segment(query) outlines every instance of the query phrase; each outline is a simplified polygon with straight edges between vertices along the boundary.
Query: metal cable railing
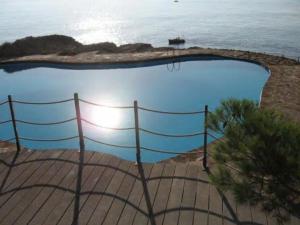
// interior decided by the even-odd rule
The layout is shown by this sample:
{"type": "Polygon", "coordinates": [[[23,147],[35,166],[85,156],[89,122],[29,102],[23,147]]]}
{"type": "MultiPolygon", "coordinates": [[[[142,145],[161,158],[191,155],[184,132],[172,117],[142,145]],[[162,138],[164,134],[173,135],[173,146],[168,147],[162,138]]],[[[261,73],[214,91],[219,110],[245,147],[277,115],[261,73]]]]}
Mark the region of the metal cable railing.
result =
{"type": "Polygon", "coordinates": [[[70,140],[78,138],[80,136],[72,136],[70,137],[63,138],[51,139],[39,139],[24,137],[19,137],[20,140],[30,141],[39,142],[58,142],[70,140]]]}
{"type": "Polygon", "coordinates": [[[158,153],[173,154],[173,155],[186,154],[197,154],[200,152],[192,152],[188,150],[177,152],[179,151],[172,151],[161,149],[156,149],[147,147],[141,146],[141,149],[144,150],[158,153]]]}
{"type": "Polygon", "coordinates": [[[217,140],[221,139],[215,136],[210,133],[207,133],[207,135],[216,140],[217,140]]]}
{"type": "Polygon", "coordinates": [[[11,101],[14,103],[29,105],[49,105],[58,104],[70,102],[75,100],[72,98],[70,99],[62,100],[58,101],[46,102],[30,102],[15,100],[11,101]]]}
{"type": "Polygon", "coordinates": [[[86,136],[84,136],[84,138],[90,141],[100,144],[112,147],[123,148],[131,149],[135,149],[136,147],[137,146],[133,146],[119,145],[113,144],[102,142],[86,136]]]}
{"type": "Polygon", "coordinates": [[[202,111],[186,112],[177,112],[163,111],[151,109],[143,107],[138,107],[138,109],[145,111],[156,113],[164,114],[175,115],[188,115],[201,114],[205,112],[206,111],[202,111]]]}
{"type": "Polygon", "coordinates": [[[80,99],[79,100],[79,101],[87,104],[95,106],[108,108],[119,109],[133,109],[133,106],[113,106],[100,104],[91,102],[86,100],[80,99]]]}
{"type": "Polygon", "coordinates": [[[0,142],[9,142],[13,140],[15,140],[15,138],[11,138],[4,140],[0,140],[0,142]]]}
{"type": "Polygon", "coordinates": [[[2,121],[1,120],[0,125],[5,124],[13,121],[11,120],[5,120],[7,121],[2,121]]]}
{"type": "Polygon", "coordinates": [[[120,128],[116,128],[103,126],[92,122],[86,119],[82,118],[81,119],[82,121],[88,124],[99,128],[113,130],[121,131],[128,130],[132,130],[136,129],[134,127],[120,128]]]}
{"type": "Polygon", "coordinates": [[[19,120],[17,119],[15,120],[16,122],[30,125],[45,126],[58,125],[71,122],[76,120],[77,118],[75,117],[73,118],[61,121],[51,122],[35,122],[29,121],[19,120]]]}
{"type": "Polygon", "coordinates": [[[8,103],[8,101],[3,101],[5,102],[2,102],[1,101],[0,106],[4,105],[8,103]]]}
{"type": "Polygon", "coordinates": [[[86,140],[99,144],[111,147],[126,149],[136,149],[136,153],[137,161],[140,161],[141,150],[157,153],[177,155],[182,154],[199,154],[199,152],[203,152],[203,165],[206,169],[207,145],[207,137],[210,136],[216,139],[218,138],[207,132],[206,122],[207,122],[208,107],[205,105],[205,110],[201,111],[183,112],[162,111],[138,106],[137,101],[135,101],[133,106],[115,106],[99,104],[78,98],[78,94],[74,94],[74,98],[64,100],[48,102],[32,102],[13,100],[10,95],[7,101],[0,103],[0,105],[9,103],[9,107],[11,116],[11,120],[3,121],[0,124],[12,123],[14,130],[15,138],[6,140],[3,142],[8,142],[16,139],[17,149],[20,149],[19,140],[37,142],[58,142],[79,139],[80,147],[80,151],[82,154],[85,150],[84,140],[86,140]],[[196,132],[179,134],[165,133],[139,127],[139,110],[155,113],[170,115],[204,115],[204,132],[198,131],[196,132]],[[76,117],[71,118],[59,121],[43,122],[30,121],[17,119],[15,117],[13,104],[40,105],[47,105],[67,103],[73,101],[75,104],[76,117]],[[94,106],[111,108],[116,109],[134,109],[135,127],[107,127],[93,122],[81,116],[80,107],[80,103],[88,104],[94,106]],[[200,136],[203,136],[204,143],[203,150],[198,150],[201,148],[194,149],[175,151],[157,148],[146,147],[140,144],[140,132],[147,134],[163,137],[178,138],[188,138],[200,136]],[[59,125],[73,121],[77,121],[78,129],[78,135],[68,137],[56,138],[36,138],[19,136],[17,126],[18,123],[36,126],[44,126],[59,125]],[[122,131],[135,130],[136,145],[123,145],[104,142],[90,137],[83,134],[82,122],[100,128],[118,131],[122,131]]]}
{"type": "Polygon", "coordinates": [[[185,138],[199,136],[204,134],[204,132],[199,132],[187,134],[170,134],[162,133],[158,132],[145,129],[141,128],[139,130],[144,132],[147,133],[158,136],[168,137],[179,138],[185,138]]]}

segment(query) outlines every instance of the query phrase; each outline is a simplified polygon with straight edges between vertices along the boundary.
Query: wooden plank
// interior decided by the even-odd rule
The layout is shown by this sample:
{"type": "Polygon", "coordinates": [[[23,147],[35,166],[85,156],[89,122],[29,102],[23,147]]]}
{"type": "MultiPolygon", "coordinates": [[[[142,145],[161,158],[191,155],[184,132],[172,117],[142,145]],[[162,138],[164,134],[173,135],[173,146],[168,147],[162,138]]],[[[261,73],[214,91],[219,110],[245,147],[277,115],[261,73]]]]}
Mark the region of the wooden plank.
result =
{"type": "Polygon", "coordinates": [[[70,161],[76,161],[78,157],[78,153],[71,151],[67,151],[67,155],[64,155],[61,157],[62,161],[56,161],[57,167],[61,167],[58,171],[48,183],[49,186],[43,188],[42,190],[23,214],[16,222],[16,225],[18,224],[22,225],[24,221],[27,224],[41,224],[47,217],[55,206],[58,201],[60,201],[60,197],[63,193],[63,190],[58,189],[55,187],[68,187],[68,183],[69,185],[75,177],[71,176],[73,175],[77,164],[69,162],[70,161]],[[62,160],[68,160],[67,162],[62,160]]]}
{"type": "MultiPolygon", "coordinates": [[[[172,182],[172,178],[174,175],[175,169],[175,165],[173,164],[166,164],[162,177],[158,179],[161,179],[157,193],[154,199],[153,207],[153,211],[154,215],[157,213],[165,211],[168,201],[171,190],[172,182]]],[[[155,216],[156,225],[161,225],[163,221],[164,215],[164,213],[157,216],[155,216]]],[[[150,224],[150,220],[148,220],[148,224],[150,224]]]]}
{"type": "Polygon", "coordinates": [[[197,187],[197,181],[194,180],[197,179],[197,178],[199,170],[199,166],[194,165],[190,164],[188,167],[187,172],[187,178],[191,178],[185,180],[183,196],[182,197],[181,209],[180,212],[178,224],[187,225],[191,225],[193,224],[194,212],[196,193],[197,187]]]}
{"type": "Polygon", "coordinates": [[[179,211],[182,199],[184,187],[185,178],[187,170],[188,164],[182,163],[178,163],[180,164],[176,164],[176,167],[172,184],[169,198],[168,203],[166,208],[167,212],[165,214],[164,212],[164,217],[163,224],[166,225],[170,225],[177,224],[178,222],[180,212],[179,211]]]}
{"type": "Polygon", "coordinates": [[[251,206],[251,210],[253,221],[253,223],[255,223],[263,225],[268,225],[267,221],[267,217],[266,217],[265,213],[263,213],[260,207],[261,206],[253,206],[252,208],[251,206]]]}
{"type": "Polygon", "coordinates": [[[45,170],[42,178],[35,184],[39,187],[35,187],[28,190],[27,191],[23,197],[18,204],[19,205],[15,208],[21,208],[19,212],[20,213],[13,213],[15,214],[19,214],[15,217],[14,224],[22,223],[26,224],[25,223],[29,222],[39,208],[42,203],[42,201],[37,201],[37,200],[41,194],[45,189],[45,185],[47,185],[58,176],[60,176],[59,172],[62,167],[65,164],[57,160],[51,160],[54,159],[58,159],[56,158],[63,159],[68,159],[70,158],[72,153],[70,151],[66,151],[61,154],[62,155],[56,156],[52,156],[54,157],[50,160],[45,162],[43,166],[44,168],[47,164],[51,164],[51,165],[46,171],[45,170]]]}
{"type": "Polygon", "coordinates": [[[106,190],[113,178],[121,161],[121,160],[115,157],[113,157],[109,155],[105,155],[105,156],[101,162],[102,165],[103,166],[97,169],[103,168],[103,172],[101,172],[101,176],[98,180],[96,184],[93,189],[93,193],[90,193],[84,205],[82,206],[81,211],[79,217],[79,223],[80,225],[87,224],[89,221],[96,208],[98,203],[101,199],[102,197],[101,193],[106,191],[106,190]]]}
{"type": "Polygon", "coordinates": [[[138,167],[132,163],[132,164],[128,172],[132,175],[129,175],[127,173],[117,193],[117,196],[123,199],[124,201],[115,198],[109,210],[106,215],[104,220],[103,225],[115,225],[117,224],[123,210],[128,199],[130,193],[134,195],[134,194],[136,194],[131,192],[138,175],[138,167]]]}
{"type": "MultiPolygon", "coordinates": [[[[92,190],[92,188],[97,182],[100,176],[99,177],[99,172],[100,172],[97,167],[96,164],[100,163],[103,156],[103,154],[97,153],[95,153],[93,158],[85,165],[84,166],[84,171],[89,173],[90,174],[86,181],[82,184],[81,191],[81,193],[83,193],[87,192],[92,190]]],[[[72,202],[65,213],[62,218],[59,222],[59,224],[71,224],[72,220],[73,220],[74,210],[74,201],[72,201],[72,202]]],[[[85,202],[88,196],[88,194],[84,194],[84,195],[81,194],[80,199],[80,205],[78,214],[79,212],[80,214],[80,210],[85,202]]],[[[75,199],[76,198],[72,199],[75,200],[75,199]]]]}
{"type": "MultiPolygon", "coordinates": [[[[5,171],[9,166],[5,164],[10,164],[14,157],[16,153],[15,151],[11,151],[13,152],[0,153],[0,177],[3,175],[1,174],[5,172],[5,171]]],[[[24,151],[21,151],[19,155],[20,156],[24,151]]]]}
{"type": "MultiPolygon", "coordinates": [[[[134,206],[139,207],[140,204],[142,199],[144,190],[143,189],[142,183],[139,175],[139,179],[136,180],[133,188],[129,196],[128,201],[129,202],[134,205],[134,206]]],[[[137,209],[136,209],[132,206],[128,204],[126,204],[124,209],[121,215],[117,224],[121,225],[128,224],[132,224],[135,216],[137,212],[137,209]]],[[[152,164],[143,164],[143,168],[146,180],[149,177],[152,170],[153,166],[152,164]]]]}
{"type": "MultiPolygon", "coordinates": [[[[5,162],[10,160],[16,153],[16,151],[8,151],[10,152],[6,152],[0,153],[0,159],[1,161],[5,161],[5,162]]],[[[20,153],[23,152],[22,150],[20,153]]],[[[0,148],[1,150],[1,146],[0,148]]]]}
{"type": "Polygon", "coordinates": [[[39,162],[35,162],[35,166],[34,163],[28,163],[28,161],[39,159],[40,156],[41,158],[41,151],[32,151],[31,153],[30,151],[28,158],[27,156],[25,160],[23,157],[18,157],[15,163],[16,165],[13,167],[11,167],[11,170],[9,175],[4,186],[2,191],[3,191],[9,188],[12,183],[17,180],[16,184],[12,187],[15,188],[17,184],[18,185],[22,183],[18,178],[20,177],[24,182],[24,178],[26,180],[27,177],[23,175],[26,171],[28,173],[27,169],[32,172],[32,170],[37,168],[40,164],[39,162]]]}
{"type": "Polygon", "coordinates": [[[209,188],[210,188],[209,195],[210,202],[209,207],[209,219],[208,217],[209,223],[207,224],[212,225],[219,225],[223,224],[223,210],[222,199],[215,186],[211,184],[209,188]]]}
{"type": "MultiPolygon", "coordinates": [[[[295,216],[292,216],[290,221],[288,221],[290,222],[286,224],[295,225],[299,225],[300,223],[300,218],[296,218],[295,216]]],[[[270,223],[269,225],[271,225],[270,223]]]]}
{"type": "MultiPolygon", "coordinates": [[[[33,186],[40,182],[46,181],[50,178],[49,177],[45,175],[54,163],[52,160],[51,161],[47,161],[42,163],[38,170],[35,171],[32,175],[24,184],[19,187],[20,189],[15,192],[15,193],[4,206],[1,210],[0,213],[1,222],[4,224],[13,224],[14,222],[27,206],[33,200],[35,196],[38,192],[39,188],[33,186]],[[5,214],[1,213],[3,212],[7,212],[5,214]],[[23,191],[22,188],[26,188],[23,191]]],[[[56,152],[51,153],[47,152],[45,155],[50,158],[55,157],[57,156],[56,152]]],[[[60,152],[61,155],[64,152],[60,152]]]]}
{"type": "MultiPolygon", "coordinates": [[[[0,208],[2,208],[9,199],[16,193],[17,189],[18,188],[22,186],[34,173],[36,171],[40,168],[42,162],[38,161],[28,163],[20,165],[11,169],[11,173],[8,174],[8,177],[6,182],[2,191],[2,194],[0,198],[0,208]],[[10,192],[9,190],[16,190],[10,192]]],[[[34,160],[38,159],[42,156],[42,152],[35,152],[29,156],[27,160],[34,160]]]]}
{"type": "MultiPolygon", "coordinates": [[[[76,182],[78,178],[77,176],[78,174],[78,164],[77,164],[71,177],[73,177],[72,182],[68,186],[59,199],[54,206],[52,212],[48,215],[47,219],[42,223],[45,225],[50,225],[57,224],[60,220],[64,214],[68,207],[72,202],[73,198],[75,197],[76,187],[76,182]]],[[[85,152],[84,155],[84,163],[87,163],[94,155],[94,153],[90,152],[85,152]]],[[[84,171],[83,169],[82,178],[82,182],[84,183],[87,178],[89,174],[85,172],[91,172],[89,171],[84,171]]],[[[77,155],[77,159],[78,159],[79,153],[78,151],[77,155]]],[[[71,224],[71,223],[72,222],[68,223],[71,224]]]]}
{"type": "MultiPolygon", "coordinates": [[[[276,225],[277,223],[277,222],[276,218],[271,215],[273,214],[266,213],[267,220],[267,224],[270,225],[274,225],[272,224],[276,225]]],[[[290,222],[293,222],[290,224],[296,224],[300,224],[300,221],[297,222],[299,223],[297,223],[295,219],[294,222],[291,218],[290,222]]],[[[285,224],[284,222],[283,224],[285,224]]]]}
{"type": "Polygon", "coordinates": [[[197,191],[195,205],[194,221],[193,225],[206,225],[208,221],[209,203],[209,186],[207,174],[206,172],[202,170],[202,167],[199,168],[197,186],[197,191]]]}
{"type": "MultiPolygon", "coordinates": [[[[7,175],[7,173],[10,167],[8,166],[11,165],[13,159],[15,155],[15,152],[12,152],[10,156],[9,155],[5,162],[9,164],[10,165],[5,165],[2,163],[0,163],[1,165],[0,182],[0,186],[7,175]]],[[[33,152],[31,151],[21,151],[21,152],[17,158],[16,164],[17,163],[19,163],[27,159],[33,152]]]]}
{"type": "MultiPolygon", "coordinates": [[[[156,194],[160,181],[160,179],[154,179],[156,180],[151,180],[147,181],[147,186],[150,197],[150,199],[154,199],[154,197],[156,194]]],[[[155,164],[151,172],[150,179],[154,177],[160,177],[162,174],[164,170],[165,164],[155,164]]],[[[143,214],[140,212],[138,210],[135,216],[133,224],[137,225],[146,224],[148,220],[148,217],[147,217],[143,214]]],[[[146,201],[145,194],[144,194],[139,207],[140,209],[141,210],[148,213],[148,210],[146,201]]]]}
{"type": "MultiPolygon", "coordinates": [[[[105,193],[110,195],[111,196],[106,195],[102,195],[101,199],[98,203],[93,215],[92,215],[88,224],[91,225],[102,224],[105,217],[111,205],[115,195],[116,195],[125,177],[125,173],[119,170],[117,170],[112,180],[106,190],[105,193]]],[[[124,161],[123,160],[119,166],[119,169],[126,171],[128,171],[133,162],[124,161]]]]}
{"type": "Polygon", "coordinates": [[[222,197],[223,205],[223,211],[224,225],[232,225],[239,224],[239,222],[237,214],[237,205],[232,194],[233,193],[227,192],[229,193],[223,193],[223,199],[222,197]]]}
{"type": "Polygon", "coordinates": [[[249,203],[244,203],[246,204],[237,204],[237,212],[238,218],[241,224],[242,223],[246,223],[244,224],[251,223],[253,222],[252,215],[249,203]]]}

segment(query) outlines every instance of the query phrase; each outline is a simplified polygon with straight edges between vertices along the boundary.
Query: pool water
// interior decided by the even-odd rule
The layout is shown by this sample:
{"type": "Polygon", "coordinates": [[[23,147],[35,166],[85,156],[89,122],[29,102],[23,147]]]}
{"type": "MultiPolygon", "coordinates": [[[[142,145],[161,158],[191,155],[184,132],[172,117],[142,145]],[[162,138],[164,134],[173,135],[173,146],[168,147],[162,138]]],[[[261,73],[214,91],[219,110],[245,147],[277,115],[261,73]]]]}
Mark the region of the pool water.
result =
{"type": "MultiPolygon", "coordinates": [[[[73,98],[73,95],[76,91],[81,99],[100,104],[115,106],[133,106],[133,101],[137,99],[139,107],[168,111],[185,112],[202,111],[207,104],[211,112],[219,105],[221,100],[232,97],[241,99],[246,98],[259,101],[262,89],[269,76],[269,71],[263,67],[253,63],[221,58],[185,58],[178,62],[161,61],[141,64],[113,65],[77,65],[73,66],[49,64],[14,64],[2,66],[0,70],[0,102],[5,101],[10,93],[15,101],[44,102],[61,100],[73,98]]],[[[168,115],[145,111],[140,109],[139,114],[140,127],[152,131],[171,134],[183,134],[203,132],[204,114],[181,115],[168,115]]],[[[17,120],[37,122],[44,122],[61,121],[75,117],[75,110],[74,101],[53,105],[32,105],[13,103],[17,120]]],[[[134,128],[134,108],[111,109],[95,106],[80,102],[80,107],[82,118],[105,127],[134,128]]],[[[148,148],[160,149],[178,152],[187,151],[203,145],[203,135],[181,138],[163,137],[150,134],[140,131],[141,146],[148,148]]],[[[52,139],[78,135],[76,120],[61,125],[41,126],[34,126],[29,124],[17,123],[18,130],[21,137],[37,139],[52,139]]],[[[96,127],[83,121],[83,129],[84,135],[101,142],[127,146],[135,146],[135,130],[113,130],[96,127]]],[[[86,149],[110,153],[129,160],[135,160],[135,149],[113,147],[85,140],[86,149]]],[[[79,149],[78,139],[59,142],[37,142],[26,140],[21,141],[21,145],[35,149],[43,149],[62,148],[79,149]]],[[[142,150],[142,162],[154,162],[166,159],[175,155],[163,154],[142,150]]],[[[13,137],[11,123],[0,125],[0,139],[5,140],[13,137]]],[[[0,121],[10,120],[9,109],[8,105],[1,105],[0,110],[0,121]]]]}

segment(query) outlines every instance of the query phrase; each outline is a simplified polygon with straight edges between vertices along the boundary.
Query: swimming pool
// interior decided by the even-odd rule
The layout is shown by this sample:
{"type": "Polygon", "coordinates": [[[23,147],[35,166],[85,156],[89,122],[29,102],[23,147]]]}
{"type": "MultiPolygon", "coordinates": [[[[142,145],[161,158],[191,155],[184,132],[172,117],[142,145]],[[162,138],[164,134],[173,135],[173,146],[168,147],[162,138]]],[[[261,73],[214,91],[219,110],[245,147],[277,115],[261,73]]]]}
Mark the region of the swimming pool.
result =
{"type": "MultiPolygon", "coordinates": [[[[206,104],[212,112],[222,100],[230,97],[241,98],[246,98],[259,101],[262,89],[269,76],[269,72],[266,68],[254,63],[229,59],[212,57],[182,58],[175,63],[165,60],[144,63],[111,65],[72,65],[50,64],[24,63],[4,65],[0,68],[0,98],[1,102],[6,100],[9,93],[15,101],[46,102],[73,98],[75,92],[79,93],[79,98],[95,103],[114,106],[130,106],[123,109],[105,108],[80,102],[80,106],[82,117],[93,123],[107,127],[126,128],[134,128],[133,100],[137,100],[140,107],[165,111],[186,112],[203,111],[206,104]]],[[[179,115],[169,115],[139,110],[140,127],[161,133],[176,134],[198,133],[203,131],[203,114],[179,115]]],[[[52,105],[30,105],[18,103],[13,103],[17,120],[40,122],[60,121],[75,117],[74,101],[52,105]]],[[[163,137],[140,131],[141,145],[147,148],[161,149],[179,152],[186,151],[202,146],[204,138],[200,135],[181,138],[163,137]]],[[[30,124],[17,123],[18,130],[21,137],[37,139],[52,139],[78,135],[76,121],[71,121],[62,125],[40,126],[34,126],[30,124]]],[[[127,146],[135,146],[135,133],[134,129],[124,130],[113,130],[96,127],[83,121],[83,129],[84,135],[101,142],[127,146]]],[[[87,150],[101,151],[113,154],[129,160],[135,160],[135,149],[131,148],[126,149],[99,144],[89,140],[85,140],[87,150]]],[[[22,140],[21,145],[35,149],[63,148],[78,149],[78,139],[54,142],[22,140]]],[[[141,155],[144,162],[155,162],[174,156],[143,150],[141,155]]],[[[0,124],[0,139],[5,140],[13,136],[11,124],[0,124]]],[[[9,109],[8,105],[1,105],[0,110],[0,121],[10,120],[9,109]]]]}

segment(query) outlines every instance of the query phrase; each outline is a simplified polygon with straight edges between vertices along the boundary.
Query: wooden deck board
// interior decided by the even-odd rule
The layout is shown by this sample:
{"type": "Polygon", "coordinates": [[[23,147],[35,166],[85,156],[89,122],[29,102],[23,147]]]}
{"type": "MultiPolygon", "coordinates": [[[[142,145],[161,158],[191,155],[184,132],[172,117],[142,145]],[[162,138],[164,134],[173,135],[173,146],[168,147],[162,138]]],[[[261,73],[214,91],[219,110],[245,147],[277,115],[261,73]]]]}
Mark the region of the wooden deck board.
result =
{"type": "Polygon", "coordinates": [[[198,173],[197,190],[195,206],[194,221],[194,225],[206,225],[208,221],[208,215],[209,207],[208,209],[209,203],[209,187],[207,175],[205,171],[201,170],[201,167],[198,173]]]}
{"type": "Polygon", "coordinates": [[[197,185],[197,181],[194,180],[197,179],[197,178],[199,167],[198,167],[194,165],[189,165],[186,177],[191,179],[186,179],[184,185],[184,190],[182,198],[180,213],[179,218],[179,225],[192,225],[193,223],[194,215],[194,211],[196,195],[197,185]]]}
{"type": "Polygon", "coordinates": [[[163,224],[168,225],[178,224],[177,223],[179,216],[179,209],[181,204],[184,187],[184,179],[181,179],[185,177],[187,169],[187,164],[177,164],[176,167],[172,184],[169,198],[166,209],[167,211],[164,215],[164,217],[163,224]]]}
{"type": "MultiPolygon", "coordinates": [[[[66,180],[69,174],[75,166],[73,163],[61,161],[56,161],[55,164],[54,170],[49,170],[49,173],[53,175],[53,177],[48,183],[46,187],[45,185],[41,191],[27,208],[27,209],[23,214],[18,220],[15,224],[21,224],[25,223],[34,224],[41,224],[47,217],[50,213],[54,206],[50,204],[52,203],[54,196],[61,190],[56,190],[55,186],[56,187],[61,187],[66,180]]],[[[62,160],[68,160],[75,161],[77,157],[74,153],[68,151],[59,158],[62,160]]]]}
{"type": "MultiPolygon", "coordinates": [[[[81,207],[74,209],[76,203],[78,200],[80,205],[80,198],[81,188],[86,186],[89,179],[92,174],[94,167],[89,166],[85,167],[83,165],[82,170],[82,176],[81,185],[79,188],[77,185],[77,179],[75,180],[76,184],[73,185],[75,185],[74,192],[72,196],[72,199],[68,199],[69,204],[65,204],[61,209],[65,211],[63,215],[60,219],[57,224],[72,224],[73,218],[74,213],[75,215],[75,209],[78,215],[80,208],[81,207]]],[[[88,164],[97,162],[99,159],[98,154],[92,153],[91,157],[90,155],[85,154],[85,162],[88,164]]],[[[79,163],[77,166],[77,173],[79,169],[79,163]]]]}
{"type": "MultiPolygon", "coordinates": [[[[0,183],[1,185],[3,181],[7,175],[7,173],[9,170],[9,165],[11,165],[13,159],[16,153],[17,152],[9,152],[11,153],[6,153],[6,156],[1,159],[8,165],[6,165],[1,162],[0,165],[0,170],[1,168],[0,175],[0,183]]],[[[19,163],[27,159],[32,153],[33,152],[25,151],[21,151],[19,154],[19,155],[16,162],[19,163]]]]}
{"type": "Polygon", "coordinates": [[[234,196],[230,193],[224,193],[224,195],[222,199],[223,209],[223,213],[224,223],[222,224],[227,225],[231,225],[238,224],[237,207],[237,205],[234,199],[234,196]]]}
{"type": "MultiPolygon", "coordinates": [[[[155,216],[156,225],[161,225],[163,221],[164,215],[165,214],[161,214],[155,215],[155,214],[159,213],[165,210],[168,202],[170,192],[171,192],[172,181],[172,177],[174,176],[175,169],[175,165],[173,164],[170,164],[166,165],[163,173],[161,179],[156,196],[152,203],[153,208],[153,212],[155,216]]],[[[150,221],[148,219],[148,224],[150,225],[150,221]]]]}
{"type": "MultiPolygon", "coordinates": [[[[148,180],[146,185],[148,190],[150,199],[149,200],[151,205],[151,199],[154,199],[154,197],[156,194],[157,189],[159,185],[160,180],[158,179],[154,179],[156,180],[148,180]]],[[[148,216],[141,213],[142,212],[137,211],[133,223],[133,225],[137,225],[146,224],[148,220],[148,216]]],[[[160,177],[162,174],[164,170],[164,165],[160,164],[155,164],[151,172],[151,174],[149,178],[156,177],[160,177]]],[[[144,193],[140,204],[139,209],[143,211],[148,213],[147,203],[147,199],[144,193]]]]}
{"type": "MultiPolygon", "coordinates": [[[[130,195],[129,194],[128,202],[132,203],[130,204],[126,204],[124,209],[120,217],[119,218],[118,225],[127,224],[132,224],[135,216],[137,212],[137,209],[133,206],[138,207],[141,203],[143,195],[143,189],[142,182],[140,179],[136,179],[134,186],[130,195]]],[[[149,178],[151,172],[154,165],[146,164],[142,166],[144,167],[143,168],[146,180],[148,178],[149,178]]]]}
{"type": "Polygon", "coordinates": [[[251,211],[252,215],[253,223],[260,224],[268,224],[266,214],[261,211],[260,206],[255,206],[257,207],[251,207],[251,211]]]}
{"type": "Polygon", "coordinates": [[[11,164],[12,162],[11,161],[9,162],[10,166],[5,166],[5,173],[1,174],[1,184],[2,190],[1,189],[2,193],[8,185],[14,181],[20,174],[21,173],[25,171],[30,165],[25,163],[26,161],[31,160],[38,156],[38,155],[33,152],[26,151],[26,153],[19,155],[21,157],[17,157],[14,167],[13,168],[11,164]],[[21,165],[15,165],[17,164],[23,164],[21,165]],[[4,182],[5,178],[7,180],[4,182]],[[9,175],[8,173],[9,171],[9,175]]]}
{"type": "MultiPolygon", "coordinates": [[[[8,177],[4,183],[2,191],[2,194],[0,198],[0,207],[3,207],[8,200],[16,193],[16,189],[25,184],[28,179],[30,179],[36,170],[37,171],[40,167],[42,163],[43,162],[37,161],[35,162],[22,164],[11,168],[11,172],[7,174],[4,174],[8,177]],[[11,190],[15,190],[15,191],[11,191],[11,190]]],[[[26,159],[29,160],[33,160],[41,158],[43,154],[41,152],[37,152],[37,153],[32,154],[26,159]]],[[[49,152],[45,153],[46,154],[49,152]]]]}
{"type": "MultiPolygon", "coordinates": [[[[48,224],[55,225],[71,225],[76,211],[79,218],[74,221],[74,225],[98,224],[107,225],[140,225],[145,224],[154,225],[171,225],[175,224],[190,225],[216,225],[220,224],[225,225],[242,224],[265,225],[275,224],[275,220],[271,216],[266,214],[258,207],[251,207],[247,205],[237,205],[231,195],[222,193],[209,183],[207,174],[199,163],[167,163],[143,164],[145,180],[141,178],[139,167],[129,162],[107,154],[85,152],[85,160],[83,165],[81,187],[77,186],[79,163],[79,155],[77,151],[46,151],[42,152],[22,150],[16,161],[14,166],[5,165],[0,160],[0,166],[3,170],[0,174],[0,180],[3,187],[0,197],[0,225],[48,224]],[[153,210],[154,224],[149,219],[149,207],[153,210]],[[78,208],[74,207],[78,203],[78,208]]],[[[1,159],[10,164],[14,154],[0,155],[1,159]]],[[[293,218],[289,224],[300,224],[299,219],[293,218]]]]}
{"type": "Polygon", "coordinates": [[[252,220],[252,215],[250,207],[251,206],[247,203],[243,204],[237,204],[237,215],[240,222],[245,222],[252,223],[253,219],[252,220]]]}
{"type": "MultiPolygon", "coordinates": [[[[102,195],[101,199],[98,203],[93,215],[92,214],[91,219],[89,222],[90,225],[102,224],[104,219],[105,219],[106,215],[110,208],[112,203],[120,188],[122,183],[125,179],[126,175],[123,171],[117,170],[111,182],[107,188],[107,192],[106,190],[107,195],[102,195]]],[[[126,161],[122,161],[119,167],[119,168],[123,170],[128,171],[130,167],[133,163],[130,163],[126,161]]]]}
{"type": "MultiPolygon", "coordinates": [[[[20,189],[24,188],[24,190],[18,191],[15,192],[15,193],[4,206],[1,210],[0,213],[1,222],[5,224],[14,224],[19,215],[23,214],[22,213],[39,192],[41,188],[42,187],[35,187],[33,186],[39,183],[48,183],[48,182],[51,177],[46,174],[54,163],[54,161],[45,161],[47,162],[41,164],[41,167],[33,173],[31,177],[21,186],[19,187],[20,189]],[[2,211],[3,212],[7,211],[6,216],[2,215],[2,211]],[[29,189],[27,188],[30,187],[29,189]]],[[[52,157],[50,153],[50,151],[48,157],[52,157]]],[[[56,157],[57,155],[53,156],[56,157]]],[[[63,154],[63,152],[60,153],[63,154]]]]}
{"type": "Polygon", "coordinates": [[[87,199],[84,205],[82,206],[79,217],[79,224],[88,224],[89,221],[102,197],[101,193],[102,193],[106,191],[116,172],[121,162],[120,160],[114,157],[108,156],[109,157],[104,157],[101,161],[102,166],[101,173],[101,177],[99,178],[98,179],[96,184],[93,189],[93,193],[89,194],[87,199]],[[111,165],[108,168],[107,165],[111,165]]]}
{"type": "Polygon", "coordinates": [[[136,181],[138,174],[138,169],[136,165],[132,164],[129,173],[133,175],[133,176],[130,175],[126,175],[122,184],[117,194],[118,197],[122,198],[122,200],[117,199],[113,199],[113,203],[110,208],[102,225],[106,225],[117,224],[118,221],[125,206],[126,202],[127,201],[128,201],[129,194],[131,193],[135,180],[136,181]]]}
{"type": "MultiPolygon", "coordinates": [[[[103,155],[98,154],[94,154],[92,158],[89,161],[87,165],[83,167],[84,172],[89,174],[88,178],[87,179],[83,184],[80,192],[83,193],[90,191],[91,191],[91,188],[89,187],[93,187],[97,181],[97,173],[100,171],[97,171],[97,167],[94,165],[97,164],[101,161],[103,155]]],[[[71,205],[70,205],[62,218],[59,223],[60,224],[69,224],[68,220],[69,221],[72,221],[74,212],[74,200],[76,199],[73,199],[73,201],[71,205]]],[[[84,196],[80,197],[79,211],[80,213],[80,209],[86,200],[88,195],[86,193],[84,196]]]]}
{"type": "MultiPolygon", "coordinates": [[[[45,196],[48,190],[45,186],[46,185],[52,184],[54,180],[58,178],[60,172],[63,173],[62,169],[65,164],[62,162],[56,160],[50,161],[48,161],[44,164],[53,162],[52,163],[51,167],[47,170],[43,177],[37,183],[38,187],[32,188],[32,191],[28,192],[25,196],[26,200],[21,200],[25,203],[23,211],[16,217],[15,224],[25,224],[29,222],[32,217],[34,217],[35,214],[41,206],[41,205],[44,201],[41,197],[41,196],[45,196]]],[[[64,151],[59,157],[61,159],[65,158],[69,159],[72,153],[68,151],[64,151]]]]}
{"type": "MultiPolygon", "coordinates": [[[[47,218],[43,223],[44,224],[51,225],[58,224],[58,223],[72,202],[72,201],[75,196],[76,189],[76,185],[78,169],[78,165],[75,165],[75,166],[74,170],[71,170],[70,178],[71,182],[69,183],[68,187],[63,187],[66,189],[63,191],[61,191],[62,195],[54,205],[54,207],[52,211],[47,218]]],[[[93,156],[92,154],[85,154],[85,162],[88,162],[93,156]]],[[[86,175],[86,174],[83,173],[83,182],[86,175]]],[[[68,225],[72,223],[72,221],[68,221],[68,225]]]]}
{"type": "Polygon", "coordinates": [[[209,211],[209,225],[222,225],[223,223],[223,210],[222,199],[217,189],[212,185],[210,185],[209,200],[210,198],[209,211]]]}

